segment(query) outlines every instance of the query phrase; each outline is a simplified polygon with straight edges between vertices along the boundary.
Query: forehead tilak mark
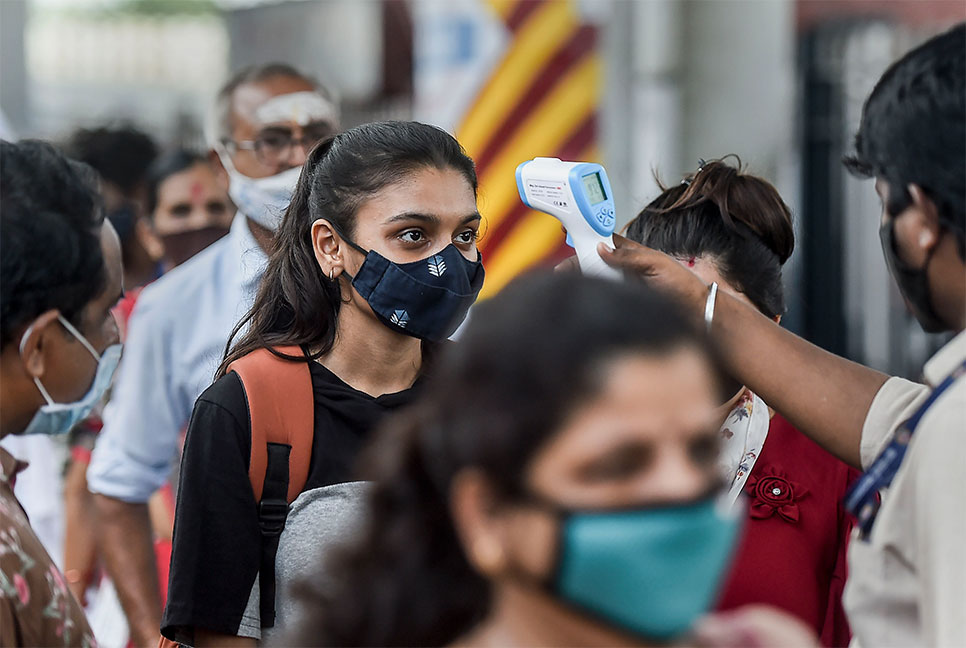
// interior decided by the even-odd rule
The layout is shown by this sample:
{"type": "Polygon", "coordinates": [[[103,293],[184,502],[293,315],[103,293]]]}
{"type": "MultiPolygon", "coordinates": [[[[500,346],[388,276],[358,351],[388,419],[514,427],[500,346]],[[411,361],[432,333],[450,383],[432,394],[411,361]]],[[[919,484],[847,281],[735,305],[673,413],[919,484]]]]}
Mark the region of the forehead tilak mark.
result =
{"type": "Polygon", "coordinates": [[[262,124],[293,122],[299,125],[304,126],[314,121],[336,121],[335,108],[333,104],[317,92],[303,91],[279,95],[271,98],[255,110],[255,117],[262,124]]]}

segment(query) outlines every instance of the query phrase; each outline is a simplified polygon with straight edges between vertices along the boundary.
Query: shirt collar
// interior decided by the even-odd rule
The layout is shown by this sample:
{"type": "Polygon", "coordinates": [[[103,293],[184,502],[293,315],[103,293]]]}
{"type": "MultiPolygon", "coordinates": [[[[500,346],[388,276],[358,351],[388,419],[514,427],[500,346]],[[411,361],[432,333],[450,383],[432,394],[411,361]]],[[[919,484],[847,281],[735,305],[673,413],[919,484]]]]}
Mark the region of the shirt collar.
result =
{"type": "Polygon", "coordinates": [[[928,383],[934,386],[938,384],[954,371],[958,366],[966,360],[966,329],[957,335],[939,350],[924,366],[924,374],[928,383]]]}
{"type": "Polygon", "coordinates": [[[247,217],[239,211],[233,219],[229,234],[231,241],[233,253],[240,263],[242,286],[247,289],[254,288],[262,276],[267,265],[267,256],[258,244],[250,229],[247,217]]]}

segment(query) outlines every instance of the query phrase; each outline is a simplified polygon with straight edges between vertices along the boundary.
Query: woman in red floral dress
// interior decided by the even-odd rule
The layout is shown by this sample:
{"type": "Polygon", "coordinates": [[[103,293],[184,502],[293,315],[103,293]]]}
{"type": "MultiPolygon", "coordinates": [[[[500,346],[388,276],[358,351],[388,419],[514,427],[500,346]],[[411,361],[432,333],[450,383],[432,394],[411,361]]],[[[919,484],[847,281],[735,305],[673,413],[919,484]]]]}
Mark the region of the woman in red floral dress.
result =
{"type": "MultiPolygon", "coordinates": [[[[718,609],[726,610],[752,603],[770,604],[790,612],[809,624],[827,646],[847,645],[851,636],[840,601],[846,575],[845,551],[851,524],[840,504],[848,485],[857,473],[812,442],[745,387],[730,380],[723,395],[721,472],[736,506],[744,493],[749,520],[718,609]]],[[[779,322],[784,309],[781,269],[793,250],[794,236],[789,210],[772,185],[720,160],[704,164],[677,186],[667,188],[626,227],[627,237],[675,256],[704,279],[779,322]]]]}

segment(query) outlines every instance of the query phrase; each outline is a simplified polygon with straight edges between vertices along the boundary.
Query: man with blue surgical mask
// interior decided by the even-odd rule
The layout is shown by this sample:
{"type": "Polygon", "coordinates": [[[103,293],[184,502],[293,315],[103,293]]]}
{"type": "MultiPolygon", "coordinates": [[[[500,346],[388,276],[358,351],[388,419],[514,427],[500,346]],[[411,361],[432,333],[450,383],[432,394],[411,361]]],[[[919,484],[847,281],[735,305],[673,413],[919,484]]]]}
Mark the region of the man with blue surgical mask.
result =
{"type": "Polygon", "coordinates": [[[212,381],[232,328],[250,307],[267,260],[266,253],[293,192],[308,151],[320,140],[339,129],[337,109],[324,87],[287,65],[272,64],[242,70],[226,83],[216,98],[208,133],[212,159],[238,211],[228,235],[144,289],[130,319],[125,354],[87,476],[96,501],[101,552],[126,614],[134,645],[155,645],[160,635],[161,606],[147,501],[170,478],[178,457],[180,440],[196,399],[212,381]]]}
{"type": "MultiPolygon", "coordinates": [[[[0,437],[25,434],[64,435],[100,401],[110,384],[120,356],[119,332],[110,310],[122,295],[122,267],[119,237],[106,219],[98,196],[96,174],[86,165],[70,161],[48,144],[31,140],[16,144],[0,142],[0,291],[0,336],[3,340],[0,355],[0,437]]],[[[65,580],[32,529],[12,490],[17,473],[25,467],[0,447],[0,646],[54,646],[93,645],[93,635],[81,608],[66,586],[65,580]]]]}

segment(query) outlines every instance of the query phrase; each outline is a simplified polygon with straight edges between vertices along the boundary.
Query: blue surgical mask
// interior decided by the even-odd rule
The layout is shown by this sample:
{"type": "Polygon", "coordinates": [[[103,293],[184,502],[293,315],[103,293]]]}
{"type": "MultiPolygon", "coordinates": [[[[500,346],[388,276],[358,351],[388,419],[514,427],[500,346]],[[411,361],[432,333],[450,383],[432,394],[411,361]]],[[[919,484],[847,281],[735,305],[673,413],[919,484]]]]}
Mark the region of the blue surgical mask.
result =
{"type": "Polygon", "coordinates": [[[476,261],[468,261],[455,245],[451,244],[438,253],[419,261],[403,264],[392,262],[374,251],[366,251],[343,236],[349,245],[366,255],[366,259],[352,280],[353,287],[365,299],[379,319],[387,326],[401,333],[432,342],[444,340],[452,335],[465,318],[469,309],[476,300],[484,281],[484,271],[479,254],[476,261]]]}
{"type": "MultiPolygon", "coordinates": [[[[99,354],[85,337],[68,321],[62,316],[58,314],[59,321],[86,349],[98,362],[93,382],[85,395],[78,401],[71,403],[56,403],[49,394],[38,378],[34,377],[34,382],[47,404],[40,407],[22,435],[34,434],[57,435],[67,433],[78,423],[87,417],[95,406],[101,401],[109,386],[120,359],[122,346],[118,344],[112,345],[99,354]]],[[[27,339],[32,329],[32,325],[23,335],[20,346],[21,356],[27,339]]]]}
{"type": "Polygon", "coordinates": [[[603,511],[557,511],[560,520],[557,556],[554,573],[547,586],[557,598],[585,613],[621,630],[652,640],[667,641],[684,634],[714,603],[730,562],[740,527],[740,506],[727,512],[719,498],[711,497],[680,505],[603,511]]]}

